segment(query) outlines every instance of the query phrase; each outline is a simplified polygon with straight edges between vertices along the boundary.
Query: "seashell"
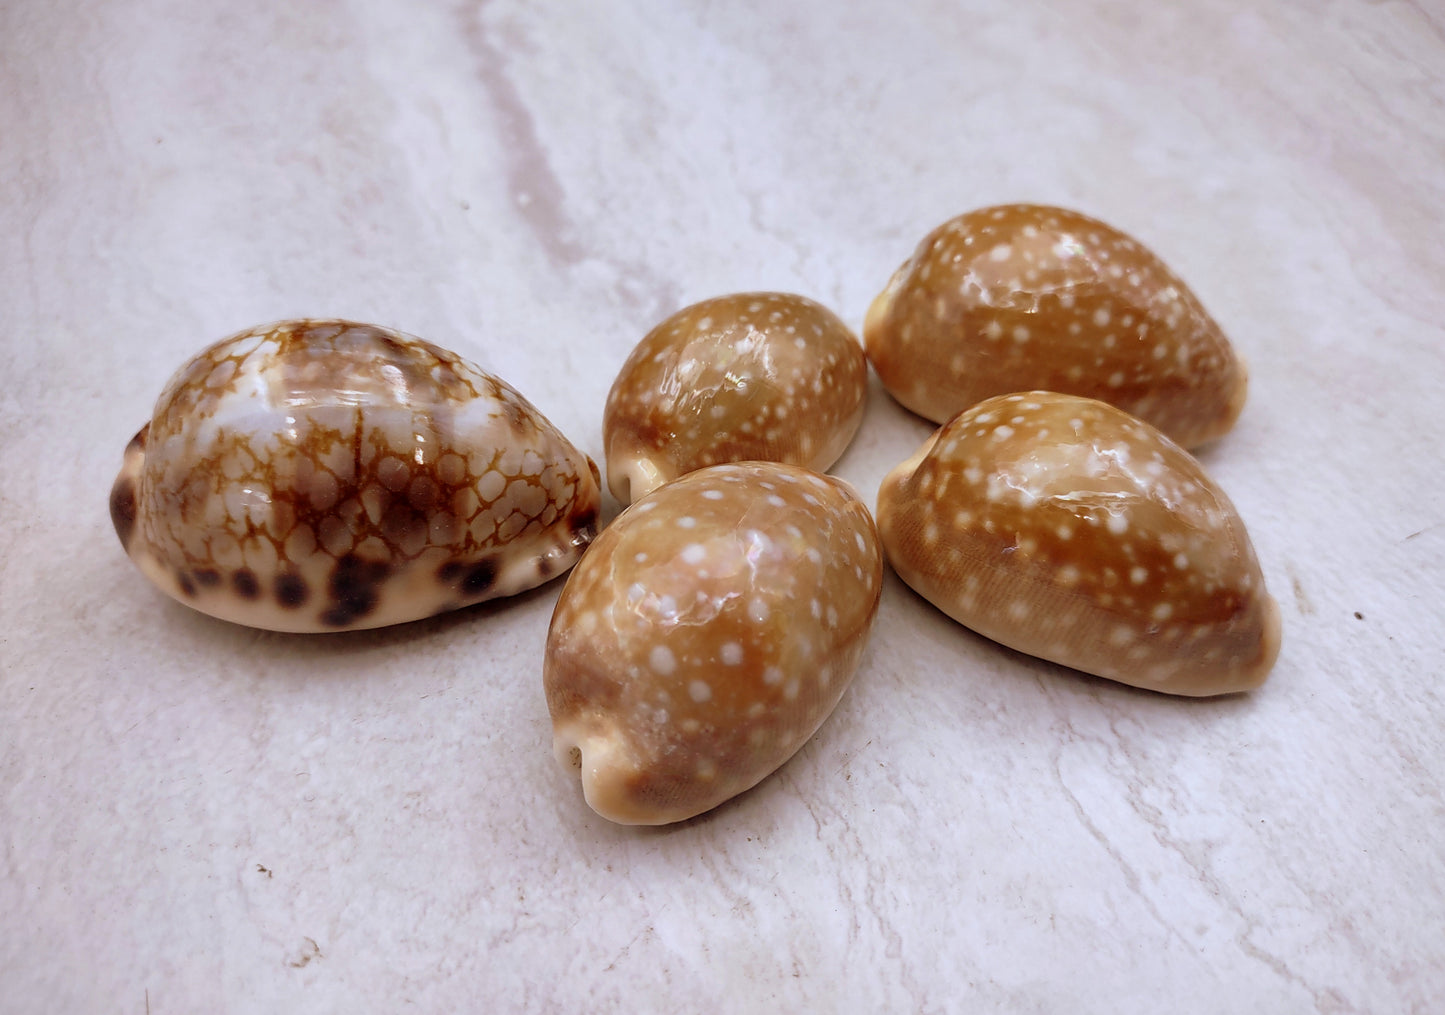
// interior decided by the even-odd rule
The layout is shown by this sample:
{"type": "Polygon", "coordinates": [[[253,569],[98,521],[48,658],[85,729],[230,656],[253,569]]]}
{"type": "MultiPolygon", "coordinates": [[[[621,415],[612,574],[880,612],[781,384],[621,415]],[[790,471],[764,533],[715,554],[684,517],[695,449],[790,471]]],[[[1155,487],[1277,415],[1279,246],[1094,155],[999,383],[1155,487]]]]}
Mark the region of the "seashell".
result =
{"type": "Polygon", "coordinates": [[[214,344],[181,368],[163,390],[150,421],[131,441],[111,495],[111,515],[124,548],[147,577],[176,600],[216,617],[253,627],[296,632],[368,628],[403,622],[536,586],[570,567],[595,534],[600,500],[598,469],[515,390],[447,350],[389,329],[344,321],[308,320],[277,323],[245,331],[214,344]]]}
{"type": "Polygon", "coordinates": [[[624,506],[680,475],[711,464],[750,460],[780,461],[823,472],[843,454],[862,420],[867,387],[867,362],[858,338],[829,310],[808,298],[781,293],[741,293],[707,300],[675,313],[652,330],[632,351],[609,392],[604,419],[604,439],[609,490],[624,506]]]}
{"type": "Polygon", "coordinates": [[[1103,402],[1064,394],[1033,392],[996,397],[965,411],[936,432],[915,455],[885,477],[878,498],[878,525],[890,562],[903,580],[949,616],[982,635],[1022,652],[1135,686],[1174,694],[1203,696],[1247,690],[1262,683],[1280,651],[1280,621],[1243,523],[1227,497],[1189,454],[1154,428],[1103,402]]]}
{"type": "Polygon", "coordinates": [[[664,824],[695,816],[754,786],[793,755],[831,713],[853,678],[879,604],[883,555],[869,510],[843,482],[785,464],[750,462],[696,470],[640,500],[604,531],[567,580],[548,630],[544,679],[557,757],[564,766],[580,770],[585,800],[601,816],[623,824],[664,824]]]}
{"type": "Polygon", "coordinates": [[[1018,391],[1045,389],[1102,399],[1143,419],[1188,448],[1216,439],[1231,429],[1244,406],[1247,372],[1220,328],[1181,279],[1144,245],[1102,222],[1063,208],[1023,204],[981,209],[950,220],[928,234],[871,305],[864,326],[866,352],[889,393],[910,410],[940,424],[987,397],[1018,391]]]}

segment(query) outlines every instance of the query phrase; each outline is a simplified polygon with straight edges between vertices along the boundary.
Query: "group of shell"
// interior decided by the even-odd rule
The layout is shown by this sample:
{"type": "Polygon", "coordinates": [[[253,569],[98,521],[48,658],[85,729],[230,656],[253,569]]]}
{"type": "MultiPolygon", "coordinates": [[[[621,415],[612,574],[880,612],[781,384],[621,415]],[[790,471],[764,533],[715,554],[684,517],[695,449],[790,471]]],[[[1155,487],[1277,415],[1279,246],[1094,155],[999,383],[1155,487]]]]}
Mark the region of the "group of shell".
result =
{"type": "Polygon", "coordinates": [[[807,298],[770,292],[723,296],[683,309],[654,328],[625,361],[607,399],[603,424],[607,486],[624,510],[602,532],[599,469],[513,388],[449,351],[386,328],[337,320],[292,320],[245,331],[210,346],[177,371],[127,450],[109,505],[123,547],[149,580],[183,604],[231,622],[279,631],[326,632],[401,623],[532,588],[571,569],[550,624],[542,674],[558,760],[579,773],[586,802],[613,822],[657,825],[695,816],[750,788],[787,761],[833,711],[857,671],[881,598],[885,557],[902,580],[948,616],[993,641],[1076,669],[1158,692],[1199,696],[1244,691],[1261,684],[1279,652],[1280,620],[1237,510],[1186,449],[1218,439],[1232,427],[1245,401],[1246,371],[1217,324],[1158,256],[1107,224],[1062,208],[1014,204],[962,214],[927,235],[867,311],[862,343],[835,314],[807,298]],[[869,363],[899,403],[941,427],[881,483],[874,515],[846,483],[824,474],[849,445],[863,417],[869,363]]]}

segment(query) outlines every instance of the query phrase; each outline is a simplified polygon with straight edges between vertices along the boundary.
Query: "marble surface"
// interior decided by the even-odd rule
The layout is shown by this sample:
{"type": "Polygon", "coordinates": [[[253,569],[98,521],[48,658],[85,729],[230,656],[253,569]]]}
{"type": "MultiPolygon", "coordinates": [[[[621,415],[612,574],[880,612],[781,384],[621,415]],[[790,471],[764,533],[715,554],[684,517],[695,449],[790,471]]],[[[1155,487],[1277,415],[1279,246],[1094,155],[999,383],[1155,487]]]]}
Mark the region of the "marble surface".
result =
{"type": "MultiPolygon", "coordinates": [[[[801,4],[536,0],[417,4],[372,0],[248,4],[78,1],[0,5],[0,911],[0,1012],[588,1011],[1430,1012],[1445,1006],[1445,710],[1441,692],[1445,498],[1437,431],[1445,340],[1445,13],[1426,2],[1119,4],[1096,0],[801,4]],[[1252,396],[1238,429],[1203,458],[1242,511],[1284,616],[1285,648],[1268,684],[1246,697],[1191,702],[1130,690],[1002,651],[948,621],[892,578],[857,682],[822,731],[773,779],[705,817],[664,831],[618,828],[594,816],[551,756],[539,664],[558,582],[511,601],[386,631],[318,638],[250,632],[189,612],[148,587],[119,549],[105,506],[122,451],[173,368],[208,341],[278,317],[337,315],[388,324],[449,346],[508,379],[599,461],[602,401],[618,365],[649,326],[684,303],[736,289],[789,289],[825,302],[857,328],[868,302],[925,230],[970,207],[1024,198],[1094,213],[1146,241],[1189,281],[1252,365],[1252,396]]],[[[875,387],[861,436],[836,469],[869,496],[929,430],[875,387]]]]}

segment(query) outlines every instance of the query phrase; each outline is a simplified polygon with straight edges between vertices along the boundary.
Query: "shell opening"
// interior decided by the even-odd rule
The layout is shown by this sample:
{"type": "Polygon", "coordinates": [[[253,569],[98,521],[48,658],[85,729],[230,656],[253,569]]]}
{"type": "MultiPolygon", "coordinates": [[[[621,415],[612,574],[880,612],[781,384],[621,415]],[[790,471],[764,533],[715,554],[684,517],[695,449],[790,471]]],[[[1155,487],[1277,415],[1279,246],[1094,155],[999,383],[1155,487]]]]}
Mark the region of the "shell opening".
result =
{"type": "Polygon", "coordinates": [[[609,463],[608,478],[609,489],[622,506],[628,506],[664,484],[666,479],[656,465],[643,457],[631,457],[615,463],[609,463]]]}
{"type": "Polygon", "coordinates": [[[659,818],[639,808],[631,790],[638,774],[637,761],[625,744],[619,742],[616,731],[609,728],[598,729],[568,722],[564,728],[554,727],[553,750],[557,761],[579,780],[583,796],[589,807],[603,818],[622,824],[654,824],[677,819],[672,817],[659,818]]]}
{"type": "Polygon", "coordinates": [[[554,729],[553,752],[559,765],[571,772],[582,771],[584,761],[583,737],[578,729],[554,729]]]}

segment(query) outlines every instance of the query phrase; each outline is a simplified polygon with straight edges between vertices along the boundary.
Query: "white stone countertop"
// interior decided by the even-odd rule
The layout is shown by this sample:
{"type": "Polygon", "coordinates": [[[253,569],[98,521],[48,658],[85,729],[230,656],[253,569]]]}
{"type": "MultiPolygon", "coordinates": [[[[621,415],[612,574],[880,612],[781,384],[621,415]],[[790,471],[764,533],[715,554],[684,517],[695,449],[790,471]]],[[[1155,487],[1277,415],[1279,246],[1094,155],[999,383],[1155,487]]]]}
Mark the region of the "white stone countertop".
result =
{"type": "MultiPolygon", "coordinates": [[[[0,849],[0,1012],[1226,1012],[1436,1012],[1445,1010],[1445,457],[1438,446],[1445,353],[1445,13],[1436,2],[780,2],[493,0],[486,3],[73,1],[0,4],[0,849]],[[1129,689],[1001,650],[946,619],[892,576],[857,680],[823,729],[776,776],[707,816],[664,830],[617,827],[594,815],[552,755],[540,674],[544,635],[561,582],[504,602],[375,633],[305,637],[250,631],[188,611],[149,586],[120,550],[106,508],[120,454],[174,368],[213,339],[283,316],[341,316],[390,325],[451,348],[510,381],[600,463],[602,401],[625,354],[655,322],[686,303],[730,291],[777,288],[815,297],[858,328],[869,301],[929,228],[967,209],[1016,199],[1061,204],[1096,215],[1145,241],[1188,281],[1251,364],[1251,399],[1236,430],[1202,457],[1242,513],[1284,617],[1284,650],[1259,691],[1223,700],[1182,700],[1129,689]]],[[[930,432],[875,385],[861,434],[835,470],[872,499],[880,479],[930,432]]]]}

